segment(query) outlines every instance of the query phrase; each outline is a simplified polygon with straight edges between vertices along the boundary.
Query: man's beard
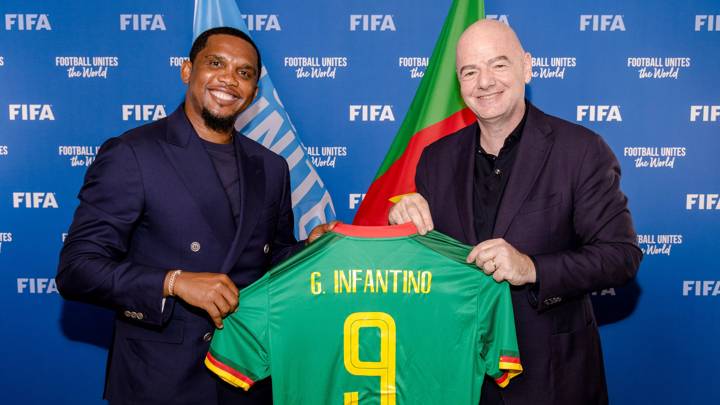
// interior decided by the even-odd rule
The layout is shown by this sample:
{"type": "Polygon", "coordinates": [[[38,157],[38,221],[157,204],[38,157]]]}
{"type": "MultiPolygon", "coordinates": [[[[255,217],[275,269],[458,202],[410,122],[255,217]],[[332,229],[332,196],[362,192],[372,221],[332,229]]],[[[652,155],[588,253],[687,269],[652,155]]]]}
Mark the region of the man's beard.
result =
{"type": "Polygon", "coordinates": [[[234,124],[240,112],[226,117],[220,117],[213,114],[207,109],[203,107],[201,112],[201,116],[206,126],[212,130],[218,132],[225,133],[230,132],[234,128],[234,124]]]}

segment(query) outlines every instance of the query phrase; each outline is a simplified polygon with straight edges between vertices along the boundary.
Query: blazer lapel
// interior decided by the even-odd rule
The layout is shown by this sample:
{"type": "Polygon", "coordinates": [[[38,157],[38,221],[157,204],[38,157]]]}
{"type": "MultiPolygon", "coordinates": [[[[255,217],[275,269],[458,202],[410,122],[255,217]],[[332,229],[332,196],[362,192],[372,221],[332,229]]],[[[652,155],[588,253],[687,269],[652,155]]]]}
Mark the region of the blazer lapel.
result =
{"type": "Polygon", "coordinates": [[[265,193],[265,176],[262,162],[258,162],[257,158],[247,154],[239,137],[245,136],[236,132],[234,139],[239,176],[240,202],[240,219],[228,254],[220,270],[225,273],[230,272],[245,248],[259,218],[265,193]]]}
{"type": "Polygon", "coordinates": [[[167,142],[160,142],[166,156],[185,185],[188,191],[197,204],[204,218],[214,232],[221,243],[228,243],[232,240],[235,230],[233,226],[231,208],[213,164],[209,156],[181,107],[168,117],[167,142]]]}
{"type": "Polygon", "coordinates": [[[477,123],[463,129],[458,139],[458,153],[453,172],[453,179],[449,179],[449,182],[457,184],[456,191],[456,196],[458,220],[461,226],[465,239],[469,244],[474,245],[478,243],[473,220],[474,216],[473,203],[473,185],[475,161],[476,137],[478,136],[477,123]]]}
{"type": "Polygon", "coordinates": [[[528,196],[540,173],[549,155],[553,141],[549,124],[544,120],[541,112],[527,101],[528,115],[520,142],[510,178],[502,197],[493,232],[493,238],[504,237],[518,211],[528,196]]]}

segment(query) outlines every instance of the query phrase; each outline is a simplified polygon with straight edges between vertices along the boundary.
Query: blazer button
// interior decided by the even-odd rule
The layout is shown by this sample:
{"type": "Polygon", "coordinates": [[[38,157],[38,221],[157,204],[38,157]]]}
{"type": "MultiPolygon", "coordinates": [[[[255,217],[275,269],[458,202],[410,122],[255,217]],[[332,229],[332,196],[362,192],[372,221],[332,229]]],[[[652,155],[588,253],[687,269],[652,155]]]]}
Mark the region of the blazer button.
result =
{"type": "Polygon", "coordinates": [[[138,320],[142,320],[144,317],[143,313],[137,313],[136,317],[138,320]]]}
{"type": "Polygon", "coordinates": [[[270,248],[269,244],[266,243],[263,248],[263,252],[266,254],[268,254],[270,250],[270,248]]]}
{"type": "Polygon", "coordinates": [[[201,247],[200,243],[196,241],[191,243],[190,248],[192,252],[196,252],[200,251],[201,247]]]}
{"type": "Polygon", "coordinates": [[[213,336],[214,335],[210,332],[208,332],[204,334],[202,339],[203,339],[204,342],[210,342],[213,336]]]}
{"type": "Polygon", "coordinates": [[[125,310],[123,314],[126,317],[131,318],[131,312],[129,310],[125,310]]]}

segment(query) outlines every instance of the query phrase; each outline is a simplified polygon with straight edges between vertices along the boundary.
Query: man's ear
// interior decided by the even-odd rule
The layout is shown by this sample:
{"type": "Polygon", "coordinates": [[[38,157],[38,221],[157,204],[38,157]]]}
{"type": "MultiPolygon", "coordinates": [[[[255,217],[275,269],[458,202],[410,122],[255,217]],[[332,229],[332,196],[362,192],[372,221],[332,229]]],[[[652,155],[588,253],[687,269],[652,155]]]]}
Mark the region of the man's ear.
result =
{"type": "Polygon", "coordinates": [[[188,84],[192,70],[192,62],[188,60],[184,60],[180,70],[181,75],[181,79],[183,83],[188,84]]]}
{"type": "Polygon", "coordinates": [[[532,78],[532,58],[530,53],[529,52],[525,52],[523,56],[523,65],[525,84],[529,84],[532,78]]]}

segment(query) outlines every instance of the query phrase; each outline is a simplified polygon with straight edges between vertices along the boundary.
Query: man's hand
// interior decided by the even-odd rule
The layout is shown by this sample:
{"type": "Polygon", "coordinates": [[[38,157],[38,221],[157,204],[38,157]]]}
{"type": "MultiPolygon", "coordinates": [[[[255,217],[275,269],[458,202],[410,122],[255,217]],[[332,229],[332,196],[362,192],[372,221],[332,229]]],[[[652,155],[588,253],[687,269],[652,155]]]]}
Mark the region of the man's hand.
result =
{"type": "MultiPolygon", "coordinates": [[[[183,272],[176,276],[173,291],[173,295],[181,299],[192,306],[200,308],[206,311],[209,315],[217,328],[223,328],[223,318],[229,314],[235,311],[238,306],[239,290],[232,281],[226,274],[210,273],[183,272]]],[[[169,295],[168,288],[168,282],[170,275],[173,271],[167,273],[165,281],[165,296],[169,295]]]]}
{"type": "Polygon", "coordinates": [[[536,272],[534,264],[530,257],[520,252],[503,239],[491,239],[483,242],[474,247],[469,254],[466,260],[469,264],[473,262],[482,269],[485,274],[492,275],[493,279],[498,282],[506,280],[512,285],[519,286],[536,282],[536,272]]]}
{"type": "Polygon", "coordinates": [[[313,229],[308,236],[306,240],[307,244],[309,244],[313,242],[321,236],[328,232],[330,232],[335,226],[342,222],[334,220],[329,223],[319,225],[313,228],[313,229]]]}
{"type": "Polygon", "coordinates": [[[419,234],[423,235],[434,228],[428,203],[419,193],[412,193],[406,195],[390,209],[388,217],[389,224],[396,225],[411,222],[416,226],[419,234]]]}

